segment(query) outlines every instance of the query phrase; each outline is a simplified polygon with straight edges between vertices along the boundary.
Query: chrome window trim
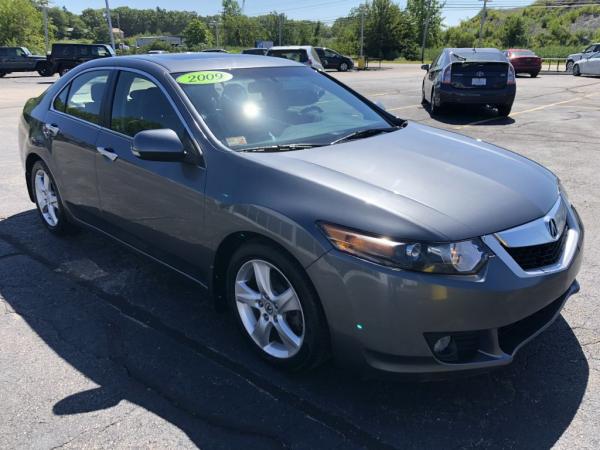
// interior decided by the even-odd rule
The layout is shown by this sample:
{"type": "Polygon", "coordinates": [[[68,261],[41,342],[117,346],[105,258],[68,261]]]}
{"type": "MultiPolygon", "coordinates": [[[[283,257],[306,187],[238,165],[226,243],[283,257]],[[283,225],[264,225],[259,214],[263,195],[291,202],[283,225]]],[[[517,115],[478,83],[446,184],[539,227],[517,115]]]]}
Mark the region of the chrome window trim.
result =
{"type": "Polygon", "coordinates": [[[506,250],[501,241],[498,237],[498,233],[483,236],[482,239],[487,246],[493,251],[495,255],[503,261],[506,266],[514,272],[519,278],[526,278],[537,277],[554,273],[567,269],[570,265],[576,253],[580,237],[581,231],[576,217],[571,207],[563,197],[559,196],[558,202],[563,202],[566,210],[566,222],[568,226],[566,239],[561,257],[555,264],[526,271],[522,269],[518,263],[514,260],[506,250]]]}
{"type": "MultiPolygon", "coordinates": [[[[103,70],[114,71],[129,71],[146,77],[156,85],[163,93],[172,107],[188,134],[190,139],[199,155],[202,157],[203,153],[191,130],[178,109],[176,105],[162,84],[153,76],[141,70],[127,67],[103,66],[84,69],[76,75],[63,86],[52,98],[50,104],[50,111],[95,127],[101,130],[107,131],[128,139],[132,141],[133,137],[124,134],[107,127],[87,121],[63,112],[54,109],[54,104],[55,100],[65,87],[82,74],[92,71],[99,71],[103,70]]],[[[201,167],[205,167],[204,157],[203,160],[201,167]]],[[[110,114],[112,117],[112,110],[110,114]]]]}

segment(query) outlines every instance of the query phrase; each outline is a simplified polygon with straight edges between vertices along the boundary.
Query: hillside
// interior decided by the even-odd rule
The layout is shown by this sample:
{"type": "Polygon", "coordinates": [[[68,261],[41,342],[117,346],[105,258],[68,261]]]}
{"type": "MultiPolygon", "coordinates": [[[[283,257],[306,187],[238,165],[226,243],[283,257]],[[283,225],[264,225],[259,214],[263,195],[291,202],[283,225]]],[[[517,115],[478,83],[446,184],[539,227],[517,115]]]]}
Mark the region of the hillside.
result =
{"type": "MultiPolygon", "coordinates": [[[[562,57],[574,51],[578,51],[589,42],[600,42],[600,0],[561,0],[557,1],[541,0],[527,7],[512,9],[493,9],[493,2],[488,12],[483,37],[483,45],[501,48],[516,47],[529,47],[534,49],[542,56],[548,57],[553,56],[562,57]]],[[[444,37],[444,44],[450,46],[472,46],[477,40],[480,23],[480,13],[474,17],[446,30],[444,37]]]]}

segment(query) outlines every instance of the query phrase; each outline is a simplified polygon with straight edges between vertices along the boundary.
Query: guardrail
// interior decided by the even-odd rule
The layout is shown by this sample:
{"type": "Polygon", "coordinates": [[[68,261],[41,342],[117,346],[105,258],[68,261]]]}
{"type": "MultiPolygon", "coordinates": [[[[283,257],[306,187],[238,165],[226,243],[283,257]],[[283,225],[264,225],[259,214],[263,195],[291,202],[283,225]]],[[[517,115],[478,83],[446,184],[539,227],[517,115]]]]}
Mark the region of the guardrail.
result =
{"type": "Polygon", "coordinates": [[[543,58],[542,67],[542,71],[549,72],[566,72],[566,64],[567,58],[543,58]]]}

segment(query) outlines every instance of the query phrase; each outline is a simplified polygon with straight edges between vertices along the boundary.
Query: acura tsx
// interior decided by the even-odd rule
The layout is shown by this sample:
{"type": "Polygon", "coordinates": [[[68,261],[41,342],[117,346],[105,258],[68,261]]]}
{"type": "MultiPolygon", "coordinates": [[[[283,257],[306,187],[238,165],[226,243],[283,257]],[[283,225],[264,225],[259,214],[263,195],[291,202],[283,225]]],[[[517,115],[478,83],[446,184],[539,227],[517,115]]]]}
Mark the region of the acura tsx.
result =
{"type": "Polygon", "coordinates": [[[294,371],[310,369],[332,357],[347,365],[394,373],[427,373],[481,370],[509,364],[520,347],[552,323],[569,297],[579,289],[576,277],[582,260],[583,226],[556,175],[535,162],[485,142],[397,118],[333,78],[294,61],[260,56],[209,53],[149,55],[101,59],[78,66],[25,106],[19,125],[19,143],[28,192],[47,230],[63,236],[81,225],[101,232],[196,281],[218,304],[231,312],[250,347],[272,364],[294,371]]]}

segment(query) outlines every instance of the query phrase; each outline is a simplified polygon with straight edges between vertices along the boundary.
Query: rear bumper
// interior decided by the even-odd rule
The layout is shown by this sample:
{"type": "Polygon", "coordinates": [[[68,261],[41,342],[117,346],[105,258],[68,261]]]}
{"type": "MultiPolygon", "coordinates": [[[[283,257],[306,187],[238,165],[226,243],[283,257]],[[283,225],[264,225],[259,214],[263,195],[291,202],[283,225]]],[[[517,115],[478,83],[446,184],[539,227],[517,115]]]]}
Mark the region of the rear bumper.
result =
{"type": "Polygon", "coordinates": [[[440,97],[442,103],[478,104],[512,104],[516,94],[516,85],[510,85],[500,89],[462,89],[447,85],[442,84],[436,91],[440,97]]]}
{"type": "Polygon", "coordinates": [[[516,73],[536,73],[541,71],[541,64],[527,64],[515,65],[513,64],[514,69],[516,73]]]}

